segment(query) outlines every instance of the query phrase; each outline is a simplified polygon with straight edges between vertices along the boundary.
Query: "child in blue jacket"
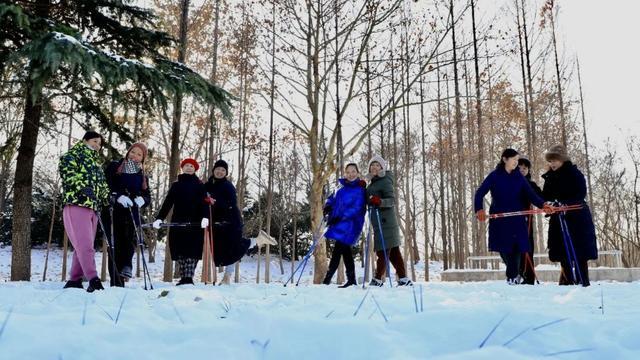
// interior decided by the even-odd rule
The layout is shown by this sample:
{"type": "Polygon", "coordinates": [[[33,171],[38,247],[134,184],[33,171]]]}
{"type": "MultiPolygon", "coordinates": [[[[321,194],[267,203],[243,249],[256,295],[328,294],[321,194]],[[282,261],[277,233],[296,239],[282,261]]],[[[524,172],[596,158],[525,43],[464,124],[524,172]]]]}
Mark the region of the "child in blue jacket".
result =
{"type": "Polygon", "coordinates": [[[326,239],[335,241],[335,244],[327,273],[323,283],[328,285],[338,267],[341,257],[343,257],[347,276],[347,282],[339,287],[344,288],[357,284],[355,274],[355,266],[351,247],[356,244],[362,231],[366,210],[365,192],[366,182],[360,179],[358,166],[354,163],[349,163],[345,168],[345,177],[339,180],[341,187],[328,199],[323,211],[327,219],[329,227],[325,234],[326,239]]]}

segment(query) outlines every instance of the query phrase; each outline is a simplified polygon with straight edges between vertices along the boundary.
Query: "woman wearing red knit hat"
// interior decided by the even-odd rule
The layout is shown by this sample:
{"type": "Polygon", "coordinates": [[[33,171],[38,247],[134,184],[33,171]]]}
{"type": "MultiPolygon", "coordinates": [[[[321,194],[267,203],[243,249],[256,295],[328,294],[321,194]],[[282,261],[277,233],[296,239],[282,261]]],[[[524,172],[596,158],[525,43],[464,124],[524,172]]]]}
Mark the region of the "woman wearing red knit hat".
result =
{"type": "Polygon", "coordinates": [[[124,158],[112,162],[107,166],[105,173],[111,196],[111,204],[113,208],[113,217],[112,221],[114,245],[114,260],[119,278],[114,273],[111,262],[109,267],[111,286],[124,286],[124,282],[132,277],[132,258],[137,244],[135,227],[139,225],[141,217],[139,211],[149,205],[151,197],[148,184],[148,179],[144,171],[144,165],[148,150],[145,144],[139,142],[132,145],[128,150],[124,158]]]}
{"type": "Polygon", "coordinates": [[[181,278],[177,285],[193,284],[193,277],[197,263],[202,257],[204,229],[209,225],[208,210],[205,188],[202,182],[195,174],[200,167],[196,159],[188,158],[182,161],[180,165],[183,173],[179,175],[177,180],[172,184],[153,225],[158,230],[169,212],[173,207],[172,223],[196,224],[196,226],[175,227],[171,229],[169,243],[171,258],[178,262],[179,270],[181,278]]]}

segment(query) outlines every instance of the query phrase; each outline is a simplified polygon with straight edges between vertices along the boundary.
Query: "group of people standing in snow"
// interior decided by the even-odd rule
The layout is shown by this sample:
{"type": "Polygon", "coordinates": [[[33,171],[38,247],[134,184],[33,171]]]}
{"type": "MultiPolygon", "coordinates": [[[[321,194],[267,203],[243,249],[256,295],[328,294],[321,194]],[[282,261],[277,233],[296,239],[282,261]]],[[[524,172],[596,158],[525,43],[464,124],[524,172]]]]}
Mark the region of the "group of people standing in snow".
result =
{"type": "Polygon", "coordinates": [[[489,250],[499,253],[506,266],[506,276],[508,284],[533,284],[536,280],[533,258],[534,246],[534,233],[533,218],[532,214],[501,217],[496,215],[530,210],[531,205],[543,210],[549,219],[548,240],[549,260],[561,263],[560,285],[580,284],[589,287],[588,260],[598,259],[594,222],[589,207],[585,200],[587,192],[585,177],[571,160],[564,146],[557,145],[550,148],[544,155],[549,170],[541,176],[545,180],[542,190],[531,178],[531,162],[513,149],[505,149],[496,168],[484,180],[475,193],[474,206],[478,220],[487,221],[489,217],[484,209],[484,198],[487,193],[491,194],[490,214],[496,214],[489,221],[489,250]],[[568,211],[563,211],[561,206],[573,207],[568,211]]]}
{"type": "MultiPolygon", "coordinates": [[[[149,183],[144,167],[148,152],[146,145],[137,142],[128,149],[124,158],[113,161],[103,170],[99,162],[98,152],[103,144],[103,136],[93,131],[87,131],[82,140],[61,157],[59,167],[63,188],[63,219],[66,232],[74,249],[71,270],[65,288],[84,288],[83,281],[88,281],[87,292],[104,289],[96,269],[94,243],[98,225],[100,225],[107,238],[112,258],[109,264],[110,286],[121,286],[132,277],[132,259],[136,247],[140,246],[142,218],[140,211],[150,204],[151,198],[149,183]]],[[[182,225],[171,229],[171,239],[169,243],[171,258],[177,261],[181,278],[177,285],[193,284],[193,276],[198,261],[202,259],[205,229],[209,228],[216,233],[214,260],[220,266],[231,265],[240,260],[250,247],[267,243],[274,244],[270,238],[246,239],[242,236],[243,225],[237,203],[236,188],[227,180],[228,164],[220,159],[215,164],[211,176],[205,184],[195,175],[200,166],[196,160],[187,157],[180,164],[182,173],[171,186],[153,224],[154,229],[160,229],[172,209],[172,222],[182,225]]],[[[227,266],[228,272],[233,273],[234,266],[227,266]]],[[[228,273],[224,276],[228,283],[228,273]]]]}
{"type": "MultiPolygon", "coordinates": [[[[102,135],[88,130],[82,140],[61,157],[59,167],[63,185],[64,206],[63,217],[65,229],[75,250],[68,283],[64,287],[83,288],[83,280],[89,281],[87,291],[102,290],[103,286],[96,272],[94,241],[99,224],[107,238],[112,258],[109,265],[111,286],[121,286],[132,277],[132,259],[136,247],[141,245],[142,221],[141,210],[150,205],[151,198],[149,180],[145,173],[145,163],[149,149],[142,143],[134,143],[127,151],[124,158],[110,162],[104,170],[99,163],[98,152],[103,143],[102,135]]],[[[587,260],[597,258],[594,227],[589,209],[585,201],[586,189],[584,176],[571,161],[563,147],[557,145],[544,154],[550,169],[543,176],[545,183],[542,191],[531,179],[531,163],[512,149],[505,149],[495,170],[490,173],[477,191],[475,197],[476,216],[482,222],[489,218],[484,210],[484,196],[490,192],[492,197],[491,214],[527,210],[533,205],[544,210],[550,217],[548,248],[550,260],[561,262],[562,270],[561,284],[572,284],[578,282],[571,270],[572,264],[567,255],[565,233],[569,234],[573,242],[583,285],[589,285],[587,260]],[[567,212],[562,222],[553,205],[582,205],[579,210],[567,212]]],[[[215,264],[227,267],[222,283],[229,283],[235,265],[253,245],[276,244],[271,237],[244,238],[242,217],[238,208],[236,189],[228,179],[228,164],[223,160],[217,161],[207,182],[203,183],[197,175],[199,164],[195,159],[187,158],[180,163],[181,173],[171,186],[152,225],[156,229],[171,226],[170,255],[177,262],[181,279],[176,285],[192,284],[197,263],[202,259],[205,229],[216,235],[212,251],[215,264]],[[163,223],[171,211],[172,224],[163,223]]],[[[413,285],[406,273],[406,266],[400,250],[401,241],[395,208],[394,177],[383,157],[375,156],[369,161],[367,181],[362,177],[356,163],[347,164],[337,190],[329,197],[323,209],[327,227],[324,237],[335,244],[324,284],[329,284],[343,258],[348,281],[340,287],[357,285],[352,249],[361,237],[367,213],[374,240],[372,245],[377,258],[375,272],[370,285],[382,287],[389,264],[395,268],[399,286],[413,285]]],[[[489,223],[489,250],[499,252],[506,265],[508,283],[533,283],[536,277],[533,268],[533,229],[531,216],[493,217],[489,223]]]]}

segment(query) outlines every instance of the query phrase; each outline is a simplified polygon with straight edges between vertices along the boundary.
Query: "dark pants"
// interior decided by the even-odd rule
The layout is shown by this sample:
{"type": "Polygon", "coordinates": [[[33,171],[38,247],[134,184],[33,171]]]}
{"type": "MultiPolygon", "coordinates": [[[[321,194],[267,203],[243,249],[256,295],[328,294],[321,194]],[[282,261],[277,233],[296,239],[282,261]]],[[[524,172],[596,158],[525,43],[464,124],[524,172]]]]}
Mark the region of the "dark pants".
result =
{"type": "MultiPolygon", "coordinates": [[[[394,247],[389,250],[386,250],[389,258],[390,263],[392,264],[396,271],[397,276],[400,278],[406,278],[406,269],[404,261],[399,247],[394,247]]],[[[375,278],[381,280],[385,276],[386,268],[385,251],[381,250],[376,252],[377,258],[376,267],[375,278]]]]}
{"type": "MultiPolygon", "coordinates": [[[[113,233],[114,249],[114,260],[119,274],[121,275],[124,268],[129,267],[133,272],[133,264],[132,260],[137,244],[136,233],[129,210],[116,209],[114,212],[113,233]]],[[[111,260],[108,262],[111,281],[111,286],[122,286],[122,282],[117,282],[121,279],[117,279],[114,277],[111,260]]]]}
{"type": "Polygon", "coordinates": [[[514,279],[518,276],[522,254],[514,251],[509,253],[505,252],[501,252],[500,255],[504,262],[506,266],[506,275],[507,279],[514,279]]]}
{"type": "Polygon", "coordinates": [[[575,273],[575,279],[570,263],[567,261],[561,261],[561,274],[560,276],[559,285],[568,285],[581,284],[584,286],[589,286],[590,284],[588,270],[588,261],[578,259],[578,268],[575,273]],[[582,280],[582,283],[579,281],[582,280]]]}
{"type": "Polygon", "coordinates": [[[332,255],[327,273],[323,282],[325,284],[330,284],[331,280],[337,269],[339,265],[341,256],[344,260],[345,268],[348,282],[356,282],[355,271],[355,265],[351,246],[345,244],[338,241],[336,241],[333,250],[332,255]]]}

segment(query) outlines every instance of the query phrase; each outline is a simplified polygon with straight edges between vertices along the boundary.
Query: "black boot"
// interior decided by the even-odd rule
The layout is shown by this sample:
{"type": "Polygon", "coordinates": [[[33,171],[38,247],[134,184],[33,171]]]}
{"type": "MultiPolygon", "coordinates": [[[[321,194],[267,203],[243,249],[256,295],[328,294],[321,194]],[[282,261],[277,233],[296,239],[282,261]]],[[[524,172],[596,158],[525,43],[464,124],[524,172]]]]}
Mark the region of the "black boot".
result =
{"type": "Polygon", "coordinates": [[[328,273],[327,275],[324,279],[322,283],[325,285],[330,285],[331,283],[331,277],[328,276],[328,273]]]}
{"type": "Polygon", "coordinates": [[[192,277],[182,277],[176,285],[177,286],[179,286],[189,284],[194,285],[194,283],[192,277]]]}
{"type": "Polygon", "coordinates": [[[87,288],[87,292],[91,293],[95,291],[96,290],[104,290],[104,288],[99,277],[95,277],[89,281],[89,285],[87,288]]]}
{"type": "Polygon", "coordinates": [[[357,284],[356,280],[354,279],[349,278],[346,283],[338,287],[341,288],[346,288],[357,284]]]}
{"type": "Polygon", "coordinates": [[[67,281],[63,288],[65,289],[68,288],[75,288],[84,289],[82,283],[82,279],[78,279],[80,280],[71,280],[67,281]]]}

